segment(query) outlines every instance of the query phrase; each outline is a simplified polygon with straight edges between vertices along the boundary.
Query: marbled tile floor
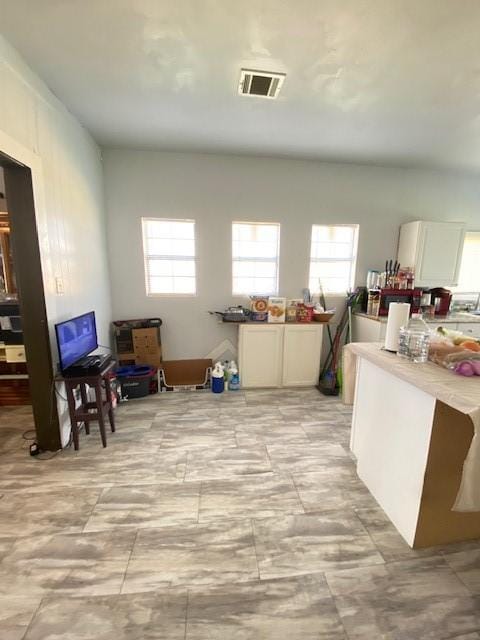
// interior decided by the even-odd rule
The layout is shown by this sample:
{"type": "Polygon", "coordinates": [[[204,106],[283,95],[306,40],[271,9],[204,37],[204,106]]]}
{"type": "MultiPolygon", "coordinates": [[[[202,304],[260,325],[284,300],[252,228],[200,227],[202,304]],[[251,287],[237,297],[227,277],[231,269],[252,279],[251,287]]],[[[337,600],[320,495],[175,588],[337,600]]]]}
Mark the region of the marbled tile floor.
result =
{"type": "Polygon", "coordinates": [[[480,640],[480,541],[418,551],[410,551],[356,476],[354,462],[348,450],[350,413],[336,398],[322,397],[315,389],[279,391],[247,391],[216,396],[208,392],[158,395],[124,404],[117,411],[117,433],[108,436],[108,449],[102,449],[95,424],[91,436],[81,435],[81,451],[66,450],[49,460],[31,459],[21,433],[32,425],[28,408],[0,409],[0,639],[5,640],[385,640],[480,640]]]}

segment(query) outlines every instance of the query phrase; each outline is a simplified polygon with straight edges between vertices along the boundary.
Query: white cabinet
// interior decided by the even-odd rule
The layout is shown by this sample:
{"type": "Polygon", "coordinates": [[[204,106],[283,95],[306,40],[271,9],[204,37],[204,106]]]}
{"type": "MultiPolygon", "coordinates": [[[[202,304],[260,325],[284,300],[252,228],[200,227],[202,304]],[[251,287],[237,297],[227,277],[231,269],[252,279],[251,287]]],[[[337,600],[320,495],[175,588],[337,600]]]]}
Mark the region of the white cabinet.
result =
{"type": "Polygon", "coordinates": [[[352,342],[381,342],[384,338],[387,324],[373,318],[365,317],[354,314],[352,320],[352,342]]]}
{"type": "Polygon", "coordinates": [[[397,258],[402,267],[413,267],[415,271],[415,285],[421,287],[452,286],[457,284],[463,248],[465,232],[465,224],[453,222],[435,222],[417,221],[401,225],[397,258]]]}
{"type": "Polygon", "coordinates": [[[277,387],[281,385],[282,376],[281,370],[283,355],[283,325],[268,324],[262,325],[258,324],[245,325],[241,324],[239,328],[239,368],[242,387],[246,388],[253,387],[277,387]]]}
{"type": "Polygon", "coordinates": [[[465,336],[471,335],[476,338],[480,340],[480,323],[458,323],[456,327],[457,330],[462,332],[465,336]]]}
{"type": "Polygon", "coordinates": [[[319,375],[321,347],[322,341],[322,327],[312,323],[307,325],[285,325],[284,329],[283,352],[282,382],[283,386],[313,386],[318,383],[319,375]]]}
{"type": "Polygon", "coordinates": [[[239,324],[239,347],[238,354],[242,388],[261,388],[289,386],[312,386],[318,383],[320,365],[323,327],[320,323],[297,324],[239,324]]]}
{"type": "MultiPolygon", "coordinates": [[[[371,317],[364,316],[357,314],[353,314],[352,323],[353,342],[383,342],[385,337],[387,323],[371,317]]],[[[480,338],[480,322],[441,322],[443,321],[433,322],[428,321],[428,327],[432,332],[441,327],[451,331],[459,331],[467,336],[470,335],[478,339],[480,338]]]]}

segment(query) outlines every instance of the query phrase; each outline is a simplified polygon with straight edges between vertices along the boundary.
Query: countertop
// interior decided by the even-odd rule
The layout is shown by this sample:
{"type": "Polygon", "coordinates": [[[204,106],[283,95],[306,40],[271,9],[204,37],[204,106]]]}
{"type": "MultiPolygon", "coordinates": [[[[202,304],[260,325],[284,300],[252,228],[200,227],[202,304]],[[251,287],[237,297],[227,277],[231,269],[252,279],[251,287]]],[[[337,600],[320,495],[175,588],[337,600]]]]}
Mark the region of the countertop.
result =
{"type": "Polygon", "coordinates": [[[288,322],[279,322],[257,321],[229,321],[219,320],[220,324],[232,325],[247,326],[253,326],[251,325],[260,326],[292,326],[297,325],[301,326],[324,325],[329,324],[329,320],[325,321],[308,321],[300,322],[302,321],[288,322]]]}
{"type": "MultiPolygon", "coordinates": [[[[424,318],[426,323],[439,324],[446,323],[444,324],[475,323],[480,324],[480,316],[465,312],[455,312],[445,316],[436,316],[433,318],[424,318]]],[[[370,319],[379,322],[387,323],[387,316],[377,316],[368,314],[361,312],[354,312],[354,315],[370,319]]]]}
{"type": "Polygon", "coordinates": [[[350,353],[367,360],[389,372],[457,410],[472,417],[480,415],[480,376],[466,377],[460,376],[442,367],[431,362],[420,364],[412,363],[408,361],[382,349],[381,343],[351,343],[345,346],[346,354],[350,353]]]}

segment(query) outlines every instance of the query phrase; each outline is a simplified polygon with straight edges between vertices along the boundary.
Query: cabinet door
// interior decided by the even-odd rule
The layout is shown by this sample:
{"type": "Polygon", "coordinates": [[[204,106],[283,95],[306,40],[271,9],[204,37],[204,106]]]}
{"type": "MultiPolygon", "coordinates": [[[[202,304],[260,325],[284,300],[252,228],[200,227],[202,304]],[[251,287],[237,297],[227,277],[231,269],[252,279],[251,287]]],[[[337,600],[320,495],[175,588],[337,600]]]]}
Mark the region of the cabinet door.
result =
{"type": "Polygon", "coordinates": [[[317,384],[319,376],[321,354],[322,336],[322,326],[314,323],[306,325],[297,325],[285,326],[283,353],[283,386],[312,386],[317,384]]]}
{"type": "Polygon", "coordinates": [[[451,223],[421,222],[420,233],[415,274],[415,282],[417,286],[452,286],[458,284],[458,274],[462,255],[465,232],[465,226],[461,223],[451,223]]]}
{"type": "Polygon", "coordinates": [[[266,325],[240,325],[239,330],[239,368],[241,379],[242,388],[269,387],[281,387],[282,348],[283,336],[283,326],[266,325]]]}
{"type": "Polygon", "coordinates": [[[472,338],[480,339],[480,323],[458,323],[456,329],[460,331],[467,336],[471,334],[472,338]]]}
{"type": "Polygon", "coordinates": [[[382,328],[385,328],[386,323],[374,319],[356,315],[353,315],[352,324],[353,338],[352,342],[380,342],[384,336],[384,331],[382,336],[382,328]]]}

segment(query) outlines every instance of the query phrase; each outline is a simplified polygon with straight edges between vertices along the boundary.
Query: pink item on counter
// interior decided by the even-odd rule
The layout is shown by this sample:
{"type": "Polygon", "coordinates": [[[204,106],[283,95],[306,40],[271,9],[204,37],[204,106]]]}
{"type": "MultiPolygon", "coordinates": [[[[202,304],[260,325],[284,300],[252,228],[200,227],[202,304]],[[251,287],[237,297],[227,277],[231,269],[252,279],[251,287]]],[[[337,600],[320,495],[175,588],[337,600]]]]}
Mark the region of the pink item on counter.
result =
{"type": "Polygon", "coordinates": [[[480,360],[463,360],[455,365],[454,371],[459,374],[465,376],[469,376],[480,375],[480,360]]]}

